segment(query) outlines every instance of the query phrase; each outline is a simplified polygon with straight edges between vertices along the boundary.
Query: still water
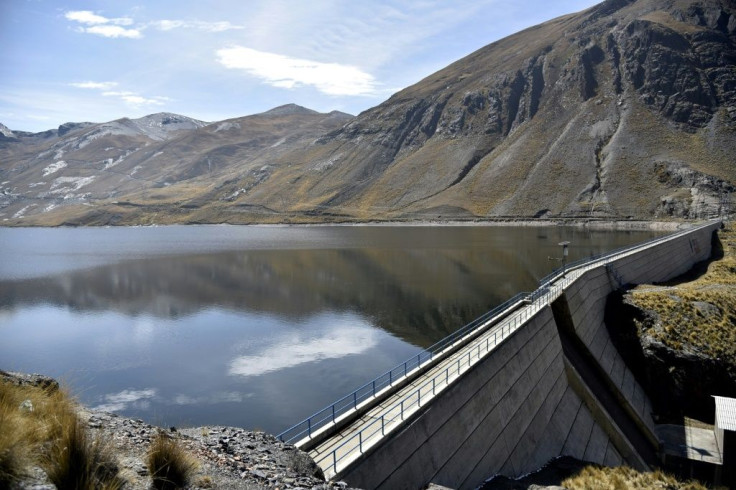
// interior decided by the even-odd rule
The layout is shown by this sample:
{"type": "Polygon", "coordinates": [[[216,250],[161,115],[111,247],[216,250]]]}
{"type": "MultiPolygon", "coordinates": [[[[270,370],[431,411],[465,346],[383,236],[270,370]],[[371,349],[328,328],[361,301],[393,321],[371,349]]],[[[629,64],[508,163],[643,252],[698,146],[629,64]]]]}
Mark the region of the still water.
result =
{"type": "Polygon", "coordinates": [[[83,403],[164,426],[231,425],[277,433],[415,354],[520,291],[529,291],[558,264],[547,258],[560,256],[559,241],[570,240],[570,261],[652,238],[655,232],[603,232],[560,227],[408,226],[172,226],[168,227],[53,229],[0,228],[0,369],[42,373],[62,380],[83,403]]]}

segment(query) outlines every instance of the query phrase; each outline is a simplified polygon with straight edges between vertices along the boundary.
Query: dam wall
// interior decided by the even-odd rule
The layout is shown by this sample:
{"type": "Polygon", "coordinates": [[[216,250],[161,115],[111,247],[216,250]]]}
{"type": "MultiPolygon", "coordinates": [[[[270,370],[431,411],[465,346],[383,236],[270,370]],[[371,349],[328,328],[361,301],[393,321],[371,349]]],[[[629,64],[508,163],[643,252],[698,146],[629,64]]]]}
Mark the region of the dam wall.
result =
{"type": "Polygon", "coordinates": [[[419,488],[431,482],[453,488],[475,488],[491,475],[498,474],[514,477],[536,470],[554,457],[568,455],[582,460],[612,466],[624,463],[639,469],[647,469],[657,450],[650,401],[625,364],[611,341],[603,318],[607,295],[624,284],[664,281],[687,271],[697,262],[707,259],[711,251],[711,235],[721,223],[709,225],[618,257],[606,263],[568,272],[567,278],[558,278],[563,287],[556,299],[536,312],[513,333],[395,431],[379,445],[367,451],[336,477],[360,488],[419,488]]]}

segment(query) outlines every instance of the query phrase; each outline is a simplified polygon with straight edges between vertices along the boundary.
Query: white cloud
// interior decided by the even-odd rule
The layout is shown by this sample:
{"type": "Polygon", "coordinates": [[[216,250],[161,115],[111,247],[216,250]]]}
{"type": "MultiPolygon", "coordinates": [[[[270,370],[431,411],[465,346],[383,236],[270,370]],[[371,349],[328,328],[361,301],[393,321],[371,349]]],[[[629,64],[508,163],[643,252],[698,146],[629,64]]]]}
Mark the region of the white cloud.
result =
{"type": "Polygon", "coordinates": [[[90,27],[79,27],[79,31],[111,38],[139,38],[143,36],[139,29],[128,29],[120,26],[129,26],[133,24],[133,19],[127,17],[113,18],[107,18],[90,11],[67,11],[64,18],[90,27]]]}
{"type": "Polygon", "coordinates": [[[140,31],[136,29],[128,29],[115,25],[97,25],[86,28],[82,28],[83,32],[94,34],[109,38],[117,38],[121,37],[134,39],[143,37],[140,31]]]}
{"type": "Polygon", "coordinates": [[[98,15],[91,11],[70,11],[65,13],[65,17],[70,20],[89,25],[105,24],[122,25],[132,25],[133,19],[125,17],[121,18],[108,18],[98,15]]]}
{"type": "Polygon", "coordinates": [[[79,88],[87,89],[91,89],[108,90],[116,86],[117,86],[117,82],[104,82],[87,81],[83,82],[78,82],[70,83],[69,85],[79,88]]]}
{"type": "Polygon", "coordinates": [[[117,393],[108,394],[103,396],[103,403],[93,408],[96,410],[111,412],[117,412],[122,411],[131,406],[143,408],[147,407],[150,403],[150,399],[154,398],[156,394],[156,390],[152,388],[141,390],[133,390],[127,389],[117,393]]]}
{"type": "Polygon", "coordinates": [[[339,326],[325,332],[321,336],[307,340],[297,336],[293,338],[281,340],[275,346],[266,348],[258,354],[241,356],[234,359],[230,362],[229,375],[246,376],[256,376],[310,362],[328,359],[334,359],[363,352],[377,344],[376,333],[372,327],[358,326],[343,327],[339,326]]]}
{"type": "Polygon", "coordinates": [[[106,91],[101,94],[107,97],[116,97],[129,104],[134,106],[149,105],[164,105],[164,103],[171,100],[167,97],[161,96],[146,97],[142,96],[137,93],[128,91],[106,91]]]}
{"type": "Polygon", "coordinates": [[[241,25],[237,25],[233,24],[228,21],[209,22],[205,21],[164,20],[152,22],[150,25],[162,31],[169,31],[175,29],[184,28],[197,29],[210,32],[222,32],[230,30],[238,30],[246,28],[241,25]]]}
{"type": "Polygon", "coordinates": [[[219,49],[216,53],[218,62],[229,69],[241,69],[273,86],[290,89],[301,86],[311,86],[328,95],[346,95],[350,96],[375,95],[377,91],[377,82],[373,76],[354,66],[335,63],[326,63],[297,58],[261,51],[240,46],[219,49]]]}

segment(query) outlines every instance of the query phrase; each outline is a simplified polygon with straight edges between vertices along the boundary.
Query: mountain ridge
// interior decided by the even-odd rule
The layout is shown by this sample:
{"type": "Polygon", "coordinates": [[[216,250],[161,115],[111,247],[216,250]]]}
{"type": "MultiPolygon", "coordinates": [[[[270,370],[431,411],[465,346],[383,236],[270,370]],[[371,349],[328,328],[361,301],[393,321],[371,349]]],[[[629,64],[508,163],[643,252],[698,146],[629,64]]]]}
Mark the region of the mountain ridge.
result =
{"type": "MultiPolygon", "coordinates": [[[[100,190],[83,203],[63,202],[49,213],[17,212],[33,203],[31,191],[8,198],[0,206],[6,224],[93,224],[163,222],[304,222],[431,219],[553,218],[580,217],[600,219],[639,218],[694,218],[729,212],[736,174],[736,82],[736,8],[723,0],[609,0],[581,12],[562,16],[494,42],[453,63],[353,118],[334,112],[325,115],[290,103],[256,115],[216,122],[195,130],[178,132],[157,150],[172,155],[165,174],[146,173],[155,183],[138,191],[131,182],[100,190]],[[284,130],[286,122],[301,131],[297,137],[284,130]]],[[[145,143],[151,159],[153,145],[133,135],[115,135],[130,154],[119,152],[112,158],[137,159],[145,143]]],[[[13,165],[41,165],[24,153],[13,165]]]]}

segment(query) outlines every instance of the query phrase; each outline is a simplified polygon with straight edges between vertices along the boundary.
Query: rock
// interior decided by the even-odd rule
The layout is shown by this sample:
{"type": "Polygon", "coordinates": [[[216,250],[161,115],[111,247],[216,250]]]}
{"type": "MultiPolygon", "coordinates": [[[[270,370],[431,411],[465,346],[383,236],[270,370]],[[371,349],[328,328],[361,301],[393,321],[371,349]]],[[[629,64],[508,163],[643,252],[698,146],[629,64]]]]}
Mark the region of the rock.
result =
{"type": "Polygon", "coordinates": [[[8,372],[0,370],[0,379],[13,384],[22,386],[25,385],[35,386],[53,392],[59,389],[59,383],[52,378],[37,374],[28,374],[13,372],[8,372]]]}
{"type": "Polygon", "coordinates": [[[721,317],[721,310],[716,306],[710,303],[702,301],[695,301],[691,303],[695,308],[702,316],[707,317],[721,317]]]}
{"type": "Polygon", "coordinates": [[[31,400],[29,399],[25,399],[19,406],[19,410],[22,412],[33,412],[34,408],[31,400]]]}

